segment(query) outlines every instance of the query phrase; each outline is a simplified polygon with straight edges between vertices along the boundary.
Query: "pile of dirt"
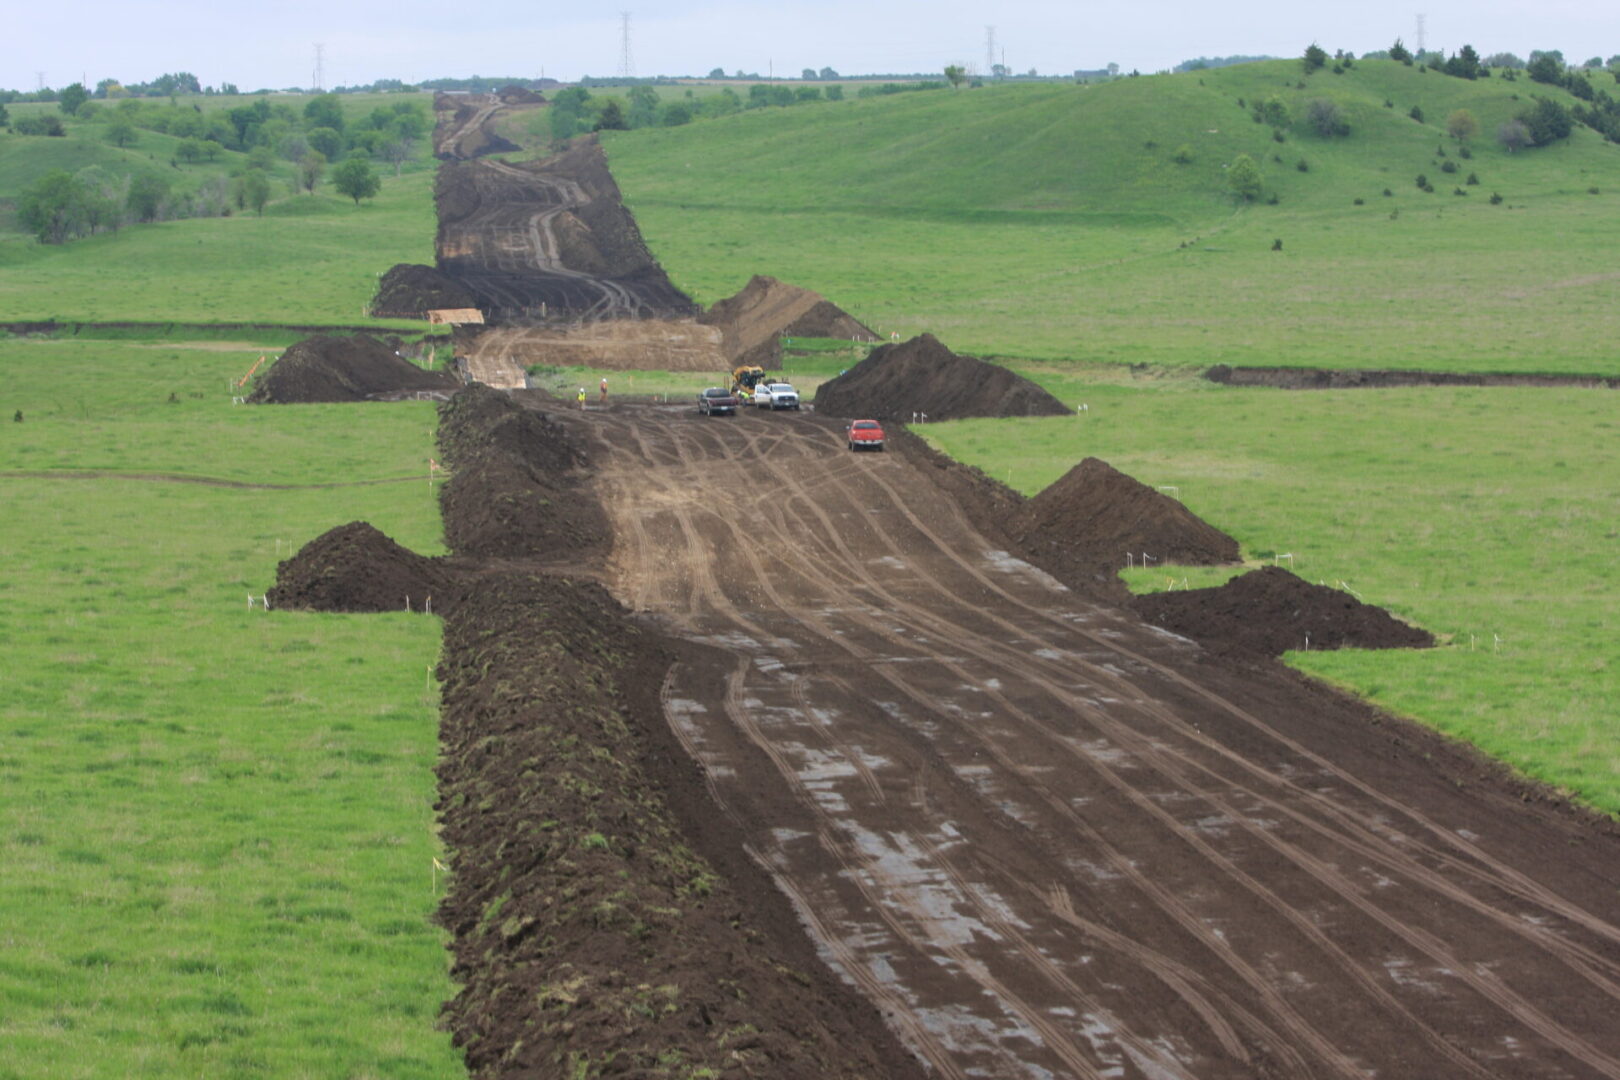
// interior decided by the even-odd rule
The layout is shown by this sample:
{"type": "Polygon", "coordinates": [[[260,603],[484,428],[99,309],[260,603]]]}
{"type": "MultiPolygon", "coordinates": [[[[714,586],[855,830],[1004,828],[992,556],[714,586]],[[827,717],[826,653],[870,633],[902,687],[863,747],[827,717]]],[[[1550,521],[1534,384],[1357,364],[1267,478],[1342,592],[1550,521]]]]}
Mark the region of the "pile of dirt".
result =
{"type": "Polygon", "coordinates": [[[1435,645],[1431,633],[1395,619],[1384,609],[1363,603],[1348,593],[1321,585],[1314,585],[1281,568],[1269,567],[1247,573],[1215,588],[1149,594],[1134,598],[1130,606],[1146,620],[1218,650],[1236,648],[1274,657],[1290,650],[1356,648],[1426,648],[1435,645]]]}
{"type": "Polygon", "coordinates": [[[461,384],[450,373],[425,371],[398,355],[388,344],[368,335],[341,336],[321,334],[306,338],[288,348],[260,378],[247,400],[252,403],[354,402],[413,392],[453,393],[461,384]]]}
{"type": "Polygon", "coordinates": [[[647,248],[613,178],[595,136],[575,139],[566,150],[539,161],[518,163],[479,161],[441,165],[435,192],[439,224],[436,248],[439,269],[474,295],[490,322],[664,318],[697,315],[697,305],[670,282],[647,248]]]}
{"type": "Polygon", "coordinates": [[[447,545],[457,554],[481,558],[536,558],[567,566],[604,554],[610,543],[609,525],[581,470],[587,456],[560,425],[537,409],[525,408],[507,395],[474,383],[440,407],[440,448],[453,473],[439,492],[447,545]]]}
{"type": "Polygon", "coordinates": [[[1070,414],[1070,410],[1040,386],[1006,369],[971,357],[956,355],[928,333],[902,343],[879,346],[857,365],[819,388],[814,401],[818,412],[835,417],[909,421],[914,413],[926,414],[931,421],[977,417],[1052,416],[1070,414]]]}
{"type": "Polygon", "coordinates": [[[1217,365],[1204,372],[1207,380],[1225,385],[1270,387],[1284,389],[1344,389],[1437,386],[1543,387],[1620,388],[1620,377],[1595,375],[1439,372],[1414,370],[1284,368],[1240,367],[1217,365]]]}
{"type": "Polygon", "coordinates": [[[1060,576],[1111,578],[1128,563],[1127,552],[1139,559],[1144,553],[1156,562],[1189,565],[1215,565],[1239,562],[1239,545],[1235,540],[1200,519],[1179,502],[1143,484],[1097,458],[1087,458],[1027,502],[1010,527],[1041,566],[1060,576]]]}
{"type": "Polygon", "coordinates": [[[306,544],[297,554],[277,565],[276,585],[266,594],[271,608],[364,613],[428,609],[443,613],[453,608],[460,590],[459,576],[440,560],[419,555],[401,546],[368,523],[357,521],[332,529],[306,544]]]}
{"type": "Polygon", "coordinates": [[[876,343],[878,337],[873,331],[813,291],[790,285],[768,276],[755,275],[740,292],[713,305],[698,321],[721,329],[724,355],[732,366],[751,364],[774,370],[780,366],[782,337],[817,337],[876,343]]]}
{"type": "Polygon", "coordinates": [[[502,103],[509,105],[522,105],[545,104],[546,100],[543,95],[529,88],[516,84],[510,84],[499,89],[496,94],[502,103]]]}
{"type": "Polygon", "coordinates": [[[808,958],[781,952],[761,930],[760,897],[741,893],[693,853],[643,763],[675,754],[659,704],[662,682],[671,656],[598,585],[510,573],[483,578],[444,624],[439,811],[443,839],[452,853],[452,888],[440,906],[440,920],[453,935],[453,975],[463,987],[444,1013],[472,1076],[665,1075],[672,1060],[683,1075],[816,1078],[915,1075],[869,1008],[851,1011],[848,995],[808,958]]]}
{"type": "Polygon", "coordinates": [[[475,298],[457,283],[434,268],[418,264],[397,264],[380,278],[370,313],[377,318],[426,318],[427,311],[476,307],[475,298]]]}

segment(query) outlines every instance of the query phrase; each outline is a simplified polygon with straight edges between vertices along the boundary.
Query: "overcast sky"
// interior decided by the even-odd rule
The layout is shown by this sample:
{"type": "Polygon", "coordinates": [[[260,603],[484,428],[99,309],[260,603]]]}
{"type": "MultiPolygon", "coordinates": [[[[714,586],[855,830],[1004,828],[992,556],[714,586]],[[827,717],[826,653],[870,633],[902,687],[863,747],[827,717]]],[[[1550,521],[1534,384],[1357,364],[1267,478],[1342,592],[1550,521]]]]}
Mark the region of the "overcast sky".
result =
{"type": "Polygon", "coordinates": [[[170,71],[191,71],[207,86],[232,81],[242,89],[304,87],[313,83],[315,43],[325,46],[325,86],[470,75],[549,76],[565,80],[618,73],[621,63],[621,10],[629,9],[634,74],[703,75],[713,68],[795,76],[804,68],[829,66],[844,74],[938,71],[951,62],[983,70],[988,24],[1009,68],[1055,75],[1116,64],[1150,73],[1200,55],[1261,54],[1296,57],[1310,41],[1359,53],[1388,46],[1396,36],[1417,45],[1416,13],[1425,13],[1428,46],[1449,51],[1470,43],[1482,53],[1560,49],[1570,61],[1620,53],[1620,15],[1601,0],[1450,0],[1399,5],[1380,0],[1324,7],[1295,0],[1243,0],[1232,4],[1171,0],[1087,5],[1066,0],[930,0],[775,0],[766,4],[735,0],[627,0],[614,4],[495,0],[461,4],[405,0],[287,0],[271,5],[224,5],[212,0],[94,0],[63,10],[48,4],[12,5],[0,51],[0,87],[23,89],[113,78],[136,83],[170,71]]]}

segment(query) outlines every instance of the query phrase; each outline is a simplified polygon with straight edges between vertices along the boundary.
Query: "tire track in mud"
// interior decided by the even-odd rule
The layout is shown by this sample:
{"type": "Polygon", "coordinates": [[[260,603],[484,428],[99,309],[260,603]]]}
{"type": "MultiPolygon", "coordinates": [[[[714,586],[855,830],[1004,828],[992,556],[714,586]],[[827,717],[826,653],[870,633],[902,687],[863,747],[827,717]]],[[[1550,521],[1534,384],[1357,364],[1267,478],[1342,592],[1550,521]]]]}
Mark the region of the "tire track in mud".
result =
{"type": "MultiPolygon", "coordinates": [[[[1028,598],[1027,582],[990,573],[956,547],[930,526],[920,486],[889,480],[902,466],[834,456],[835,434],[819,426],[797,438],[782,417],[773,423],[695,424],[643,412],[622,439],[623,418],[590,422],[609,455],[614,518],[626,526],[635,552],[622,560],[649,578],[668,571],[668,549],[646,530],[642,510],[673,513],[685,538],[683,566],[692,583],[683,611],[657,607],[712,642],[718,622],[755,642],[751,655],[788,648],[809,656],[787,674],[784,707],[825,756],[845,762],[865,804],[891,816],[913,812],[925,825],[906,831],[987,928],[1024,958],[1041,956],[1052,999],[1083,1000],[1091,1016],[1108,1003],[1084,996],[1086,968],[1063,964],[1006,916],[1015,897],[1021,923],[1038,916],[1087,942],[1100,942],[1180,1000],[1208,1035],[1208,1058],[1189,1050],[1189,1061],[1247,1063],[1250,1044],[1285,1075],[1362,1075],[1365,1067],[1297,1010],[1312,1003],[1213,929],[1195,904],[1149,876],[1059,791],[1032,781],[1029,754],[1080,764],[1119,799],[1283,920],[1382,1016],[1429,1047],[1422,1060],[1481,1076],[1506,1065],[1552,1065],[1545,1055],[1562,1052],[1591,1071],[1567,1075],[1620,1075],[1615,1056],[1449,945],[1444,937],[1372,902],[1338,864],[1380,867],[1400,875],[1397,892],[1424,890],[1563,963],[1608,998],[1614,995],[1613,921],[1575,903],[1474,842],[1451,837],[1429,814],[1356,778],[1235,701],[1173,670],[1168,662],[1028,598]],[[939,847],[932,824],[950,814],[927,805],[928,777],[951,765],[931,760],[922,745],[947,758],[969,745],[1044,806],[1042,821],[1062,823],[1199,947],[1180,959],[1075,911],[1074,890],[1099,898],[1069,867],[1020,881],[1012,868],[1040,864],[1043,848],[939,847]],[[1339,917],[1353,912],[1470,988],[1482,1000],[1449,1012],[1424,1007],[1380,966],[1360,963],[1332,939],[1297,892],[1302,884],[1331,893],[1339,917]],[[1009,751],[992,732],[941,711],[929,670],[971,687],[983,674],[940,651],[974,657],[1024,686],[978,692],[1037,742],[1009,751]],[[1242,722],[1374,807],[1374,815],[1296,774],[1280,776],[1188,722],[1188,700],[1242,722]],[[918,779],[904,799],[865,763],[868,750],[816,711],[830,689],[878,746],[895,752],[918,779]],[[1533,1054],[1494,1053],[1464,1030],[1465,1011],[1498,1010],[1530,1034],[1533,1054]],[[1246,846],[1229,850],[1161,805],[1164,783],[1241,834],[1246,846]],[[1441,869],[1565,919],[1566,927],[1539,926],[1466,890],[1441,869]],[[1075,745],[1073,733],[1052,727],[1058,716],[1076,719],[1132,763],[1125,771],[1075,745]],[[890,731],[874,728],[873,677],[912,704],[921,719],[878,718],[890,731]],[[773,632],[762,620],[786,620],[858,665],[844,668],[773,632]],[[781,592],[758,550],[778,547],[783,587],[846,601],[822,613],[781,592]],[[1292,899],[1238,865],[1257,852],[1281,858],[1292,899]],[[1255,820],[1262,813],[1282,818],[1331,851],[1310,851],[1255,820]],[[1377,820],[1381,810],[1446,843],[1435,847],[1377,820]],[[888,661],[922,636],[930,642],[923,666],[888,661]],[[867,563],[876,554],[906,563],[908,573],[877,576],[867,563]],[[931,573],[903,555],[931,546],[944,554],[931,573]],[[908,531],[896,532],[861,500],[897,510],[908,531]],[[1173,690],[1171,701],[1155,702],[1142,678],[1173,690]],[[825,469],[839,479],[794,474],[800,464],[825,469]],[[738,476],[757,480],[740,498],[729,488],[738,476]],[[964,584],[984,591],[976,606],[965,597],[964,584]],[[1114,656],[1133,676],[1094,658],[1114,656]],[[974,878],[1000,883],[982,896],[974,878]],[[729,568],[725,584],[712,572],[716,563],[729,568]],[[1565,937],[1585,930],[1596,942],[1565,937]],[[1133,724],[1110,714],[1127,708],[1133,724]]],[[[726,715],[792,787],[800,768],[771,743],[782,733],[760,728],[741,686],[756,673],[745,659],[728,682],[726,715]]],[[[1004,994],[1069,1070],[1109,1067],[1104,1057],[1091,1058],[1030,999],[1027,980],[1004,994]]],[[[848,831],[810,797],[822,844],[856,878],[861,849],[846,847],[848,831]]],[[[856,983],[874,994],[861,963],[818,909],[818,938],[856,983]]],[[[1128,1016],[1107,1033],[1114,1049],[1141,1049],[1128,1016]]],[[[1000,1044],[993,1075],[1016,1075],[1000,1044]]],[[[887,888],[863,897],[877,909],[895,901],[887,888]]],[[[816,903],[795,886],[789,889],[802,914],[816,903]]],[[[976,958],[959,950],[951,961],[968,972],[976,958]]],[[[1008,816],[994,806],[956,812],[1008,816]]],[[[780,880],[791,876],[779,861],[766,860],[780,880]]],[[[883,911],[894,933],[916,937],[883,911]]],[[[1055,604],[1069,615],[1077,603],[1067,596],[1055,604]]],[[[892,987],[879,999],[893,1012],[892,987]]],[[[1167,644],[1165,656],[1189,651],[1167,644]]]]}
{"type": "MultiPolygon", "coordinates": [[[[731,699],[736,695],[732,694],[728,696],[728,713],[739,727],[747,731],[752,741],[766,751],[784,779],[792,785],[796,780],[796,773],[791,764],[778,753],[770,748],[756,727],[749,723],[745,715],[731,699]]],[[[1038,1015],[1026,1006],[1017,1010],[1028,1020],[1033,1018],[1031,1025],[1051,1039],[1057,1038],[1057,1045],[1068,1051],[1060,1055],[1066,1064],[1073,1068],[1079,1067],[1075,1063],[1082,1060],[1073,1046],[1065,1046],[1064,1041],[1047,1025],[1040,1022],[1038,1015]]],[[[1330,1056],[1334,1053],[1331,1044],[1304,1025],[1296,1022],[1293,1026],[1295,1036],[1308,1045],[1313,1045],[1330,1056]]],[[[1026,957],[1034,957],[1046,977],[1063,986],[1072,985],[1052,964],[1040,958],[1032,950],[1025,953],[1026,957]]],[[[884,677],[894,684],[896,689],[913,699],[920,707],[929,708],[927,697],[884,671],[884,677]]],[[[1154,1052],[1141,1039],[1131,1037],[1128,1032],[1115,1031],[1123,1040],[1130,1043],[1143,1058],[1150,1060],[1154,1052]]],[[[1182,912],[1177,915],[1179,921],[1196,933],[1204,931],[1200,922],[1189,913],[1182,912]]],[[[799,621],[829,640],[836,636],[825,624],[812,625],[814,621],[800,617],[799,621]]],[[[947,948],[946,952],[964,969],[971,970],[976,966],[960,951],[947,948]]],[[[980,981],[993,993],[1004,998],[1012,996],[994,980],[985,979],[981,977],[980,981]]],[[[891,919],[884,920],[899,939],[915,938],[891,919]]],[[[737,619],[738,623],[751,635],[762,636],[760,628],[747,620],[737,619]]],[[[884,907],[881,898],[867,894],[870,905],[881,912],[884,907]]],[[[788,605],[781,597],[771,596],[777,607],[787,611],[788,605]]],[[[855,874],[848,857],[841,857],[840,861],[848,873],[855,874]]],[[[822,830],[822,845],[833,851],[833,846],[822,830]]],[[[1279,1056],[1287,1057],[1285,1048],[1280,1046],[1275,1048],[1279,1056]]],[[[856,653],[868,659],[876,659],[870,653],[856,653]]],[[[806,806],[815,811],[813,800],[806,800],[806,806]]],[[[1120,856],[1122,867],[1128,868],[1128,861],[1120,856]]],[[[1089,1067],[1083,1070],[1083,1075],[1093,1075],[1089,1067]]],[[[683,459],[692,464],[691,456],[683,454],[683,459]]],[[[704,438],[712,438],[712,432],[705,430],[704,438]]],[[[1002,924],[1003,920],[991,919],[993,925],[1002,924]]],[[[746,537],[739,537],[745,541],[743,547],[747,550],[746,537]]],[[[1170,904],[1170,909],[1176,912],[1176,905],[1170,904]]],[[[683,516],[683,526],[690,523],[683,516]]],[[[1009,761],[1009,771],[1016,771],[1009,761]]],[[[1168,900],[1168,895],[1160,894],[1163,899],[1168,900]]],[[[1257,975],[1253,981],[1260,983],[1257,975]]]]}

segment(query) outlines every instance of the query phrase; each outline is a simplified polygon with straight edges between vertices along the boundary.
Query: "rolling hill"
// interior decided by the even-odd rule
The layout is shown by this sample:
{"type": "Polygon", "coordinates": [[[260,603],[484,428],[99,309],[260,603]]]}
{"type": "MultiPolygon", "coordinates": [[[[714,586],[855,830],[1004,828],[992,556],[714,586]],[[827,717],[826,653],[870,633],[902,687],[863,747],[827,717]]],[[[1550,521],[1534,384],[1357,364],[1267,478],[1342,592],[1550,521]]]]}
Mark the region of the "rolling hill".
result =
{"type": "Polygon", "coordinates": [[[1613,373],[1616,364],[1589,347],[1620,330],[1609,253],[1620,234],[1620,149],[1584,127],[1554,145],[1509,153],[1492,137],[1498,126],[1541,95],[1574,102],[1566,93],[1523,80],[1461,80],[1383,60],[1302,78],[1298,62],[1276,61],[1097,85],[991,86],[750,113],[673,129],[616,134],[606,143],[616,175],[651,244],[677,282],[706,302],[731,293],[753,272],[767,272],[820,291],[887,332],[936,332],[956,349],[1037,358],[1190,365],[1219,363],[1613,373]],[[1265,193],[1246,203],[1229,192],[1226,171],[1239,153],[1260,163],[1265,193]],[[1350,126],[1346,137],[1320,138],[1304,119],[1314,99],[1333,101],[1350,126]],[[1249,115],[1253,104],[1276,95],[1294,116],[1281,141],[1249,115]],[[1465,146],[1446,134],[1446,117],[1459,108],[1473,113],[1482,132],[1465,146]]]}

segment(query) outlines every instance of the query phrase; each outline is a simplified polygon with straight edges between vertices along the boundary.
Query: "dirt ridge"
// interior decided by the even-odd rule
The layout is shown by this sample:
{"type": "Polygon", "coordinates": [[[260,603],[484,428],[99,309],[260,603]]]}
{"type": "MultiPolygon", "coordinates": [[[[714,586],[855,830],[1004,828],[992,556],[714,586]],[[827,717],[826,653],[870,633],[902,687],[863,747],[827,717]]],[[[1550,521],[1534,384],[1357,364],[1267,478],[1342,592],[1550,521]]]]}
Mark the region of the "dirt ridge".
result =
{"type": "Polygon", "coordinates": [[[696,320],[700,323],[718,327],[722,333],[722,348],[731,366],[750,364],[773,370],[780,367],[782,337],[815,337],[877,343],[877,334],[816,292],[764,275],[754,275],[740,292],[716,302],[696,320]]]}
{"type": "Polygon", "coordinates": [[[1224,385],[1300,389],[1368,389],[1424,386],[1620,388],[1620,376],[1568,374],[1434,372],[1415,370],[1368,369],[1272,368],[1217,365],[1204,372],[1205,379],[1224,385]]]}

